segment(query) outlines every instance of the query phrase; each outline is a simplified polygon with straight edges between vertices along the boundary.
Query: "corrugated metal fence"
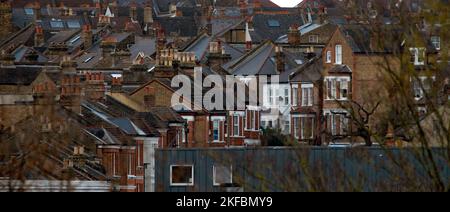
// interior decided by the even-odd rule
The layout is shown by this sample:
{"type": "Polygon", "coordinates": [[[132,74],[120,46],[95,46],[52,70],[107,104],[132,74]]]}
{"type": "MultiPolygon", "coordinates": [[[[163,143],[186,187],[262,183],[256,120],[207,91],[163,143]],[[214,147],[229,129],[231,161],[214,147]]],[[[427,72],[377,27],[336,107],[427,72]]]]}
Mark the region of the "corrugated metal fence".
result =
{"type": "Polygon", "coordinates": [[[223,166],[232,167],[234,187],[238,187],[247,192],[260,191],[378,191],[435,191],[449,189],[450,170],[448,153],[446,149],[432,149],[430,156],[418,149],[389,149],[371,148],[349,149],[311,148],[225,148],[223,149],[161,149],[156,151],[156,191],[177,192],[205,192],[226,191],[225,186],[213,186],[213,166],[223,166]],[[194,169],[193,186],[171,186],[170,179],[170,165],[192,165],[194,169]]]}

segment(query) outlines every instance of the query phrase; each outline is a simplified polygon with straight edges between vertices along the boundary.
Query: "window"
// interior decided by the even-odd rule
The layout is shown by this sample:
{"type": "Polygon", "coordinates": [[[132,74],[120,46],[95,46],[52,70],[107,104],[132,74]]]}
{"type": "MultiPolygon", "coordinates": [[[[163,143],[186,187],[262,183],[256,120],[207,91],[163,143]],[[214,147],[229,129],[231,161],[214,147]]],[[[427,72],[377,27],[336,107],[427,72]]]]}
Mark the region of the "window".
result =
{"type": "Polygon", "coordinates": [[[415,99],[418,100],[422,99],[425,95],[425,92],[430,92],[433,82],[434,79],[432,79],[425,77],[420,77],[420,79],[418,80],[412,80],[413,90],[415,99]]]}
{"type": "Polygon", "coordinates": [[[318,43],[318,35],[310,35],[309,38],[309,42],[312,43],[318,43]]]}
{"type": "Polygon", "coordinates": [[[326,54],[326,63],[331,63],[332,61],[331,51],[327,51],[326,54]]]}
{"type": "Polygon", "coordinates": [[[128,157],[128,175],[134,175],[133,168],[134,162],[133,164],[133,159],[132,154],[129,154],[128,157]]]}
{"type": "Polygon", "coordinates": [[[292,96],[293,94],[292,99],[292,104],[293,106],[297,106],[298,100],[298,87],[293,87],[292,92],[292,96]]]}
{"type": "Polygon", "coordinates": [[[280,27],[280,25],[279,21],[275,20],[268,20],[268,23],[269,27],[280,27]]]}
{"type": "Polygon", "coordinates": [[[311,84],[305,84],[307,85],[302,85],[302,106],[313,106],[313,85],[311,84]]]}
{"type": "Polygon", "coordinates": [[[233,183],[232,167],[222,166],[213,166],[213,182],[214,186],[220,186],[224,184],[229,184],[233,183]]]}
{"type": "Polygon", "coordinates": [[[299,137],[299,118],[294,118],[294,136],[297,140],[299,137]]]}
{"type": "Polygon", "coordinates": [[[432,36],[431,39],[431,41],[433,45],[436,49],[436,50],[440,50],[441,47],[440,38],[439,36],[432,36]]]}
{"type": "Polygon", "coordinates": [[[81,28],[81,26],[78,20],[71,20],[67,21],[67,24],[68,28],[75,29],[81,28]]]}
{"type": "Polygon", "coordinates": [[[233,132],[235,136],[239,136],[240,135],[239,130],[240,126],[239,125],[239,116],[235,115],[233,118],[233,132]]]}
{"type": "Polygon", "coordinates": [[[284,103],[285,105],[289,105],[289,90],[287,87],[284,91],[284,97],[285,95],[284,99],[284,103]]]}
{"type": "Polygon", "coordinates": [[[290,121],[285,121],[284,124],[285,122],[284,127],[284,131],[285,133],[289,133],[290,129],[290,121]]]}
{"type": "Polygon", "coordinates": [[[333,99],[336,99],[337,96],[336,93],[337,90],[336,85],[337,84],[335,79],[334,79],[332,80],[331,81],[331,90],[330,88],[331,92],[331,96],[329,96],[333,99]]]}
{"type": "Polygon", "coordinates": [[[327,119],[329,124],[330,124],[330,131],[333,136],[338,135],[346,135],[348,131],[349,124],[349,120],[346,113],[344,112],[340,112],[342,113],[330,113],[326,114],[327,119]]]}
{"type": "Polygon", "coordinates": [[[340,135],[346,135],[348,130],[348,120],[345,115],[346,114],[340,114],[339,116],[340,120],[339,118],[340,124],[340,135]]]}
{"type": "Polygon", "coordinates": [[[336,118],[334,114],[333,114],[329,116],[331,119],[331,131],[332,135],[336,135],[337,134],[336,130],[337,132],[337,127],[336,118]]]}
{"type": "Polygon", "coordinates": [[[348,98],[348,81],[344,80],[340,82],[340,99],[343,100],[347,100],[348,98]]]}
{"type": "Polygon", "coordinates": [[[255,111],[251,111],[251,129],[256,129],[256,118],[255,115],[256,117],[256,112],[255,111]]]}
{"type": "Polygon", "coordinates": [[[415,64],[413,65],[424,65],[425,63],[425,48],[410,48],[411,58],[411,62],[415,64]]]}
{"type": "Polygon", "coordinates": [[[220,125],[219,121],[215,120],[217,121],[213,121],[213,136],[214,142],[216,142],[220,141],[220,125]]]}
{"type": "Polygon", "coordinates": [[[273,91],[271,87],[267,88],[269,89],[268,93],[269,92],[268,98],[270,99],[268,101],[270,106],[272,106],[274,104],[273,101],[273,91]]]}
{"type": "Polygon", "coordinates": [[[314,137],[314,117],[302,117],[300,118],[301,122],[301,139],[313,139],[314,137]]]}
{"type": "Polygon", "coordinates": [[[266,121],[262,121],[261,123],[263,128],[266,128],[266,121]]]}
{"type": "Polygon", "coordinates": [[[194,184],[194,167],[191,165],[172,165],[170,171],[171,180],[170,178],[171,186],[193,186],[194,184]]]}
{"type": "Polygon", "coordinates": [[[25,8],[24,10],[26,15],[34,15],[34,11],[33,8],[25,8]]]}
{"type": "Polygon", "coordinates": [[[340,45],[336,45],[335,48],[335,64],[342,64],[342,46],[340,45]]]}
{"type": "Polygon", "coordinates": [[[51,27],[54,28],[64,28],[64,25],[62,21],[51,21],[50,24],[51,27]]]}
{"type": "Polygon", "coordinates": [[[269,126],[267,127],[272,128],[273,128],[273,121],[269,121],[268,124],[269,122],[269,126]]]}

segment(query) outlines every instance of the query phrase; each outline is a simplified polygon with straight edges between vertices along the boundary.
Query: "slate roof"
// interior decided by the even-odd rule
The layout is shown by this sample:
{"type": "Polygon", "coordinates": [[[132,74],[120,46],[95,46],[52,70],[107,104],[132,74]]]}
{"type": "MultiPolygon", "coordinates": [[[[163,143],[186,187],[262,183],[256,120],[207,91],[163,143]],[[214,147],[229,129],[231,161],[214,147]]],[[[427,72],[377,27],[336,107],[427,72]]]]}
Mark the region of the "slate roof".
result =
{"type": "Polygon", "coordinates": [[[161,17],[154,20],[157,22],[161,25],[162,28],[165,32],[168,37],[175,33],[181,36],[182,37],[193,37],[197,36],[198,30],[198,26],[194,18],[195,17],[161,17]]]}
{"type": "MultiPolygon", "coordinates": [[[[231,61],[228,63],[223,65],[222,68],[227,71],[231,74],[236,75],[279,75],[276,68],[275,53],[275,49],[276,47],[274,43],[270,41],[266,41],[251,51],[239,58],[231,61]]],[[[285,70],[288,70],[296,66],[298,66],[289,58],[291,57],[286,57],[285,64],[285,70]]]]}
{"type": "Polygon", "coordinates": [[[331,73],[350,73],[353,71],[346,65],[338,65],[334,66],[331,70],[328,71],[331,73]]]}
{"type": "Polygon", "coordinates": [[[290,15],[280,14],[271,15],[263,14],[257,14],[253,16],[253,26],[254,30],[249,32],[251,36],[253,42],[259,43],[264,41],[268,39],[274,41],[275,41],[283,35],[287,34],[289,27],[295,24],[298,25],[302,25],[304,24],[300,15],[296,14],[288,14],[290,15]]]}
{"type": "Polygon", "coordinates": [[[28,85],[32,84],[39,74],[41,73],[42,69],[41,67],[21,67],[19,68],[0,68],[0,85],[28,85]]]}
{"type": "MultiPolygon", "coordinates": [[[[185,46],[182,50],[184,52],[194,52],[198,60],[199,60],[203,63],[205,63],[207,59],[206,57],[209,51],[209,43],[215,39],[206,33],[202,33],[195,38],[185,46]]],[[[228,44],[222,40],[221,39],[221,44],[224,48],[225,49],[225,53],[230,55],[232,60],[241,57],[244,53],[244,52],[228,44]]]]}
{"type": "Polygon", "coordinates": [[[293,82],[303,82],[314,83],[322,79],[322,75],[321,70],[322,72],[322,66],[323,66],[321,57],[316,57],[306,63],[302,66],[295,68],[293,73],[290,76],[290,81],[293,82]]]}

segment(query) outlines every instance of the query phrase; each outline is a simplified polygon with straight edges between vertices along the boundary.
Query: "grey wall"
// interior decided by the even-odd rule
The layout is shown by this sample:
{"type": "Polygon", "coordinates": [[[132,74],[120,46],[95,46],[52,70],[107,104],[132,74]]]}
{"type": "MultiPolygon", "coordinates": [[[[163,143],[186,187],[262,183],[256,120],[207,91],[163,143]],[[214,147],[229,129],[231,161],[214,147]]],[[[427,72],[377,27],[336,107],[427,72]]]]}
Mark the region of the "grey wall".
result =
{"type": "Polygon", "coordinates": [[[435,163],[431,162],[413,149],[392,149],[386,150],[375,148],[348,149],[312,148],[245,148],[240,149],[187,149],[157,150],[155,155],[156,165],[156,191],[175,192],[189,192],[194,191],[209,192],[224,191],[224,188],[213,186],[213,164],[233,165],[233,182],[239,184],[246,192],[261,191],[421,191],[436,190],[436,184],[429,175],[432,171],[432,164],[436,164],[436,169],[440,179],[448,186],[450,174],[448,156],[446,150],[433,149],[433,156],[435,163]],[[194,186],[178,187],[170,186],[170,165],[194,165],[194,186]]]}

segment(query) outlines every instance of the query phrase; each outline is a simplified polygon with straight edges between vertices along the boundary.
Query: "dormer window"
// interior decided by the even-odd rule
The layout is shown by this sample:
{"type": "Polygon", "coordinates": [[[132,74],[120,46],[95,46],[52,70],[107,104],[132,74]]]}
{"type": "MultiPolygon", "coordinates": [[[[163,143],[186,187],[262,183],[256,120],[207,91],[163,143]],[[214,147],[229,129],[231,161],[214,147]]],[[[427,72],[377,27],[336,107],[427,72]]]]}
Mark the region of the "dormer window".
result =
{"type": "Polygon", "coordinates": [[[413,65],[425,65],[425,48],[410,48],[411,58],[411,62],[415,64],[413,65]]]}
{"type": "Polygon", "coordinates": [[[33,8],[25,8],[24,10],[26,15],[34,15],[34,11],[33,8]]]}
{"type": "Polygon", "coordinates": [[[431,39],[431,41],[436,50],[440,50],[441,46],[440,37],[438,36],[432,36],[431,39]]]}
{"type": "Polygon", "coordinates": [[[318,35],[310,35],[309,38],[309,42],[312,43],[318,43],[318,35]]]}

